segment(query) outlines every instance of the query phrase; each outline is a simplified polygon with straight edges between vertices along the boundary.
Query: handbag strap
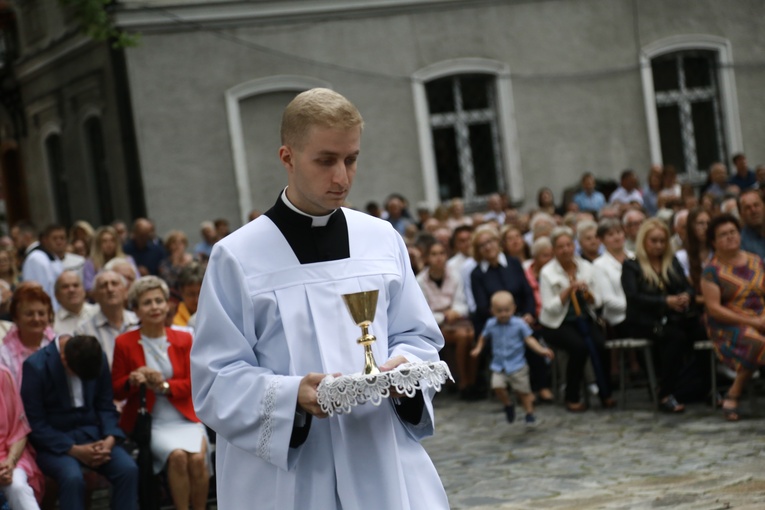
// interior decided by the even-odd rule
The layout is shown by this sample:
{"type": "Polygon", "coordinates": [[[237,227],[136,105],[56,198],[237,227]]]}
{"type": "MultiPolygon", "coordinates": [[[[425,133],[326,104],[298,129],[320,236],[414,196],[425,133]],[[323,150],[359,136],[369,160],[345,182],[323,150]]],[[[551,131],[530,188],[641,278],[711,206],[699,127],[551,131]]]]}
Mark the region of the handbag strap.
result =
{"type": "Polygon", "coordinates": [[[148,413],[147,399],[146,397],[147,391],[146,384],[142,383],[139,387],[139,411],[138,409],[139,414],[144,414],[148,413]]]}

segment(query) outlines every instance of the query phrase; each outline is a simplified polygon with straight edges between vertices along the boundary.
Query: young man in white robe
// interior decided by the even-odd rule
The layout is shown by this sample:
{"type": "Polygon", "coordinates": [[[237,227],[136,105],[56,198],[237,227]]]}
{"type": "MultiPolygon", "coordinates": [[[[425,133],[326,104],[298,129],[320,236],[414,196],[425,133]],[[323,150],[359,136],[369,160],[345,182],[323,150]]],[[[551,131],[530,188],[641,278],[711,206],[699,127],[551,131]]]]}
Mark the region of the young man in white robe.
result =
{"type": "Polygon", "coordinates": [[[379,297],[371,333],[378,337],[372,348],[382,370],[391,370],[403,362],[436,361],[444,340],[413,275],[405,245],[389,222],[341,207],[354,180],[363,122],[358,110],[344,97],[327,89],[314,89],[298,95],[286,108],[282,121],[280,159],[288,174],[288,185],[269,211],[214,245],[198,305],[197,335],[191,353],[192,389],[196,411],[201,420],[217,432],[218,508],[227,510],[256,507],[263,510],[344,509],[447,509],[448,502],[437,472],[418,440],[433,434],[432,391],[418,392],[414,398],[387,399],[378,406],[366,404],[353,408],[352,413],[326,418],[317,402],[317,387],[326,374],[355,374],[363,368],[363,349],[354,342],[360,334],[341,298],[343,294],[378,289],[379,297]]]}

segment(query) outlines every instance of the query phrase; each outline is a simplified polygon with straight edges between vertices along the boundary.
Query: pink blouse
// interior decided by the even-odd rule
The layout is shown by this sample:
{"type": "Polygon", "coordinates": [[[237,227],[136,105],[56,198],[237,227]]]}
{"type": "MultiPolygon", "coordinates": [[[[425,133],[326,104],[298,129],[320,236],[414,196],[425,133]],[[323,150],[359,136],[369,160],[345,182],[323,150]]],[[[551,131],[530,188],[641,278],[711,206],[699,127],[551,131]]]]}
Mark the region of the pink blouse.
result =
{"type": "MultiPolygon", "coordinates": [[[[7,368],[0,365],[0,461],[6,461],[11,446],[28,435],[31,430],[26,417],[19,392],[10,372],[7,368]]],[[[28,442],[17,464],[17,468],[22,469],[27,475],[29,484],[32,488],[38,501],[42,499],[44,484],[44,477],[34,459],[34,450],[28,442]]]]}
{"type": "Polygon", "coordinates": [[[35,349],[27,348],[21,341],[18,328],[15,324],[9,331],[0,346],[0,364],[9,370],[17,387],[21,388],[23,362],[31,355],[39,349],[46,347],[51,341],[55,339],[56,334],[50,326],[45,329],[43,333],[43,338],[39,348],[35,349]]]}

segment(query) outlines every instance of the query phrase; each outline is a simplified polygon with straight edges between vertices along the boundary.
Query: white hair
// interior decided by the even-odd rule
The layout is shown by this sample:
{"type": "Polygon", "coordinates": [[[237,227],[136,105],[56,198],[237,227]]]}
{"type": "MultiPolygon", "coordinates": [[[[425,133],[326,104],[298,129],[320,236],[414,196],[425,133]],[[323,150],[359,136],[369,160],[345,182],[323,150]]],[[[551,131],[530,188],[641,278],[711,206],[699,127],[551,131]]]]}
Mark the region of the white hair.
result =
{"type": "Polygon", "coordinates": [[[577,239],[581,239],[585,234],[591,230],[597,230],[598,224],[591,220],[584,220],[586,221],[581,221],[577,223],[576,230],[577,239]]]}
{"type": "Polygon", "coordinates": [[[628,209],[623,215],[621,220],[623,225],[627,225],[626,224],[629,220],[630,216],[633,214],[640,214],[644,220],[646,216],[641,210],[637,209],[628,209]]]}
{"type": "Polygon", "coordinates": [[[555,227],[556,223],[553,217],[547,213],[543,212],[537,212],[531,220],[529,224],[529,229],[533,232],[539,223],[545,222],[555,227]]]}
{"type": "Polygon", "coordinates": [[[532,258],[536,256],[539,252],[546,248],[552,248],[552,243],[549,237],[544,236],[539,238],[534,241],[531,247],[531,254],[532,258]]]}
{"type": "Polygon", "coordinates": [[[681,220],[686,219],[687,219],[689,213],[689,209],[682,209],[675,214],[673,221],[673,228],[676,232],[678,230],[678,226],[681,220]]]}

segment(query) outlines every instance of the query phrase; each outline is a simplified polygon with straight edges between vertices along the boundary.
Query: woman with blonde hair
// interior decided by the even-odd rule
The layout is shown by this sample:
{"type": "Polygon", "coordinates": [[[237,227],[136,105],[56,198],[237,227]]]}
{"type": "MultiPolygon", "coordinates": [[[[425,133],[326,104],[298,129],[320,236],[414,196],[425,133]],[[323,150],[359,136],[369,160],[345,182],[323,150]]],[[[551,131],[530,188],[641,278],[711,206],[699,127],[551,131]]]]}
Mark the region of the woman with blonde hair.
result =
{"type": "Polygon", "coordinates": [[[73,223],[69,230],[69,238],[68,242],[72,247],[76,241],[82,241],[87,248],[87,253],[85,257],[89,256],[91,242],[95,232],[94,229],[88,221],[80,220],[73,223]]]}
{"type": "Polygon", "coordinates": [[[449,201],[448,210],[448,218],[446,221],[447,226],[452,230],[454,230],[460,226],[472,226],[473,222],[471,218],[465,215],[464,201],[460,198],[453,198],[449,201]]]}
{"type": "Polygon", "coordinates": [[[685,361],[693,355],[693,342],[704,336],[698,317],[692,305],[695,293],[671,247],[669,227],[662,221],[652,217],[643,223],[637,234],[635,259],[624,261],[621,280],[627,303],[625,326],[636,338],[651,338],[658,359],[659,387],[658,396],[661,410],[670,413],[684,412],[684,406],[681,402],[689,397],[693,391],[690,384],[691,372],[685,361]]]}
{"type": "Polygon", "coordinates": [[[90,256],[85,262],[83,269],[83,284],[87,292],[90,292],[93,288],[95,276],[111,260],[118,257],[128,259],[135,268],[135,263],[132,258],[124,253],[116,230],[110,226],[102,226],[95,231],[91,245],[90,256]]]}

